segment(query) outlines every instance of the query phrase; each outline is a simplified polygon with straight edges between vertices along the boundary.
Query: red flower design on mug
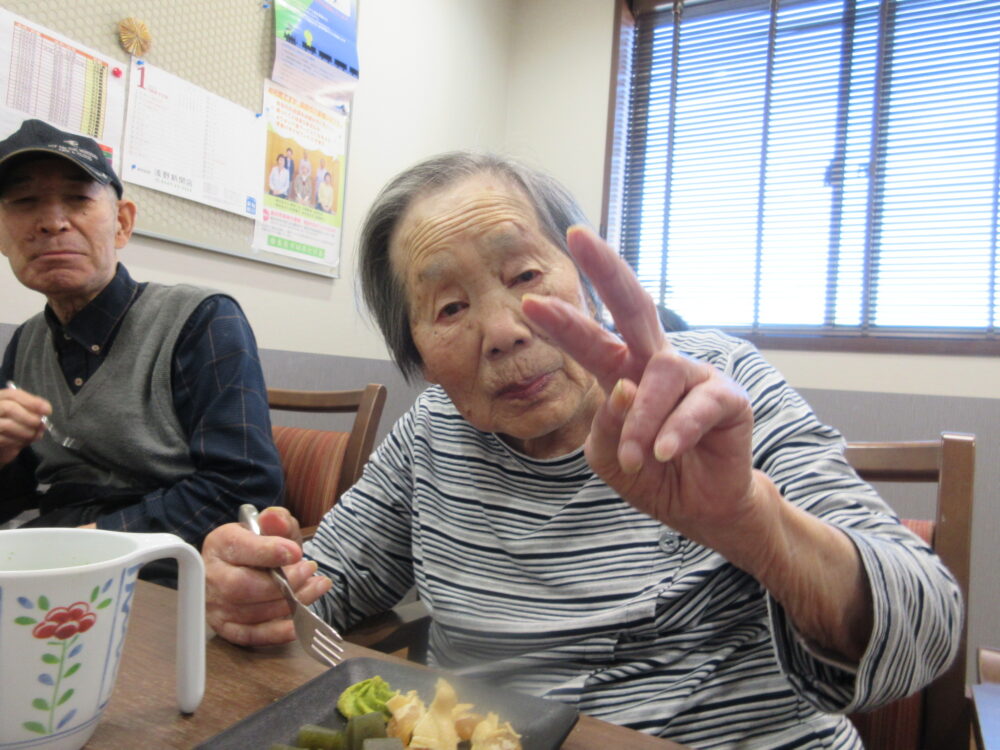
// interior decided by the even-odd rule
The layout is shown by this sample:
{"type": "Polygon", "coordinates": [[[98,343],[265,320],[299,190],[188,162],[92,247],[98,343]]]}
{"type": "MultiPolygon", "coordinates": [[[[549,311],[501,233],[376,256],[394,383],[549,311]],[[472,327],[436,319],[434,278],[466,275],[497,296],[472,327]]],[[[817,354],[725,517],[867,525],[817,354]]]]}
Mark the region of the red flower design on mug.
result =
{"type": "Polygon", "coordinates": [[[44,639],[55,638],[63,641],[79,633],[87,632],[96,622],[97,616],[90,609],[89,605],[84,602],[77,602],[67,607],[55,607],[48,611],[43,620],[34,627],[32,633],[35,638],[44,639]]]}
{"type": "MultiPolygon", "coordinates": [[[[37,675],[37,682],[50,689],[47,695],[26,696],[25,700],[40,719],[20,722],[23,728],[37,735],[49,735],[67,728],[77,715],[80,706],[71,702],[77,690],[71,678],[85,667],[82,656],[85,646],[81,635],[95,626],[98,618],[97,611],[113,606],[114,600],[110,595],[103,596],[113,584],[114,578],[108,578],[103,584],[92,586],[88,601],[78,601],[68,606],[51,607],[50,597],[45,594],[15,596],[19,614],[12,619],[15,624],[31,628],[31,636],[42,641],[40,659],[42,671],[37,675]]],[[[130,591],[134,584],[129,584],[125,589],[130,591]]]]}

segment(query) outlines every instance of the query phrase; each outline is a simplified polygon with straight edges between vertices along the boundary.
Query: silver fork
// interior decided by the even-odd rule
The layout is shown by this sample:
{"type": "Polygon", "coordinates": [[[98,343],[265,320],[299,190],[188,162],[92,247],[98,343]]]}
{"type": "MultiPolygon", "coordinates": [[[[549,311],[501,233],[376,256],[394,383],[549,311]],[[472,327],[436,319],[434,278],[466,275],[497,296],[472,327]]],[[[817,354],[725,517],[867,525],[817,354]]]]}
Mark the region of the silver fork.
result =
{"type": "MultiPolygon", "coordinates": [[[[295,630],[298,640],[309,655],[328,666],[335,666],[341,662],[343,657],[342,637],[333,627],[324,621],[298,600],[281,567],[268,569],[290,607],[295,630]]],[[[257,535],[261,534],[258,522],[258,513],[254,505],[242,504],[239,510],[239,520],[242,525],[257,535]]]]}
{"type": "MultiPolygon", "coordinates": [[[[41,422],[53,440],[63,447],[73,450],[80,450],[82,446],[81,440],[66,435],[54,425],[48,417],[43,415],[41,418],[41,422]]],[[[8,380],[5,385],[12,390],[19,390],[19,388],[12,380],[8,380]]]]}

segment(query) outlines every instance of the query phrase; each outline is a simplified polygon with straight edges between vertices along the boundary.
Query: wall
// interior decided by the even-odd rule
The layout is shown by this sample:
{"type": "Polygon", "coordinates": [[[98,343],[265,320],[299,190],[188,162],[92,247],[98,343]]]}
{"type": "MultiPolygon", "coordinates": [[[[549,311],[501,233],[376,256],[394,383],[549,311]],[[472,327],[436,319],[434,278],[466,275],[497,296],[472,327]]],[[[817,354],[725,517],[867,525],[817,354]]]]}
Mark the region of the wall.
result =
{"type": "Polygon", "coordinates": [[[572,189],[594,226],[599,224],[601,213],[606,125],[614,4],[606,0],[518,0],[514,20],[505,140],[507,151],[546,170],[572,189]]]}
{"type": "MultiPolygon", "coordinates": [[[[359,312],[354,299],[353,248],[362,216],[383,182],[409,163],[446,149],[468,147],[494,149],[503,148],[512,5],[506,0],[427,0],[418,4],[403,0],[362,0],[359,4],[359,50],[363,80],[356,97],[350,132],[344,228],[342,278],[335,281],[138,236],[121,255],[136,278],[210,285],[233,294],[245,308],[262,347],[302,352],[385,359],[385,349],[359,312]]],[[[18,323],[38,309],[38,296],[22,289],[4,269],[0,274],[0,323],[18,323]]],[[[72,37],[72,28],[54,29],[72,37]]]]}
{"type": "MultiPolygon", "coordinates": [[[[333,281],[146,239],[133,242],[123,256],[137,277],[208,284],[234,294],[245,307],[257,334],[269,383],[286,387],[344,387],[374,379],[388,384],[390,396],[382,431],[403,411],[417,390],[403,383],[388,362],[384,348],[358,309],[354,296],[353,248],[362,214],[383,182],[410,162],[442,150],[468,146],[506,151],[552,172],[576,193],[595,225],[600,215],[614,2],[606,0],[360,0],[359,30],[362,76],[351,129],[343,247],[343,278],[333,281]]],[[[924,438],[946,428],[977,433],[979,448],[969,643],[1000,645],[1000,580],[991,573],[1000,569],[1000,548],[991,542],[1000,535],[1000,509],[992,496],[1000,481],[997,447],[1000,443],[1000,361],[996,358],[929,357],[773,351],[764,353],[809,400],[822,418],[840,428],[849,439],[924,438]]],[[[0,344],[16,324],[40,308],[37,296],[20,288],[5,271],[0,271],[0,344]]],[[[903,514],[928,505],[921,493],[885,494],[903,514]]]]}

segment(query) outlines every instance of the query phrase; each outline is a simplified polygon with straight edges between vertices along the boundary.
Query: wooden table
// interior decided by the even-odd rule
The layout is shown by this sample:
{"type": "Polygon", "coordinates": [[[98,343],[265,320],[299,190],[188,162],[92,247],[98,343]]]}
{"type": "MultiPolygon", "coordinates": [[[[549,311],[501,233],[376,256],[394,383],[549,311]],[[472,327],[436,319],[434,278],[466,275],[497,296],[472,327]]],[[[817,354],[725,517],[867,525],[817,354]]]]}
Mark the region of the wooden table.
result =
{"type": "MultiPolygon", "coordinates": [[[[208,641],[206,651],[206,694],[194,715],[182,715],[177,711],[175,693],[175,631],[176,591],[139,580],[115,690],[100,723],[85,749],[90,750],[133,750],[137,748],[175,748],[187,750],[282,696],[325,670],[296,644],[263,649],[243,649],[214,636],[208,641]]],[[[623,748],[631,750],[684,750],[683,746],[582,715],[563,745],[563,750],[605,750],[623,748]]],[[[399,661],[394,657],[352,644],[346,644],[346,658],[363,656],[399,661]]]]}

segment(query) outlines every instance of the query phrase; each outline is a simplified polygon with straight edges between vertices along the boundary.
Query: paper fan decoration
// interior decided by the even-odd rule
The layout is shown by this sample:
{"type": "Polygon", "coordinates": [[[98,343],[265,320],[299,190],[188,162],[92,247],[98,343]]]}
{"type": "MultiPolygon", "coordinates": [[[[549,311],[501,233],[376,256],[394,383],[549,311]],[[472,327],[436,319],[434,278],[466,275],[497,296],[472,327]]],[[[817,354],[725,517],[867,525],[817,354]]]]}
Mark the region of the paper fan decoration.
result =
{"type": "Polygon", "coordinates": [[[119,21],[118,26],[119,37],[122,48],[131,55],[136,56],[145,55],[151,46],[152,42],[151,34],[147,25],[144,21],[131,17],[119,21]]]}

